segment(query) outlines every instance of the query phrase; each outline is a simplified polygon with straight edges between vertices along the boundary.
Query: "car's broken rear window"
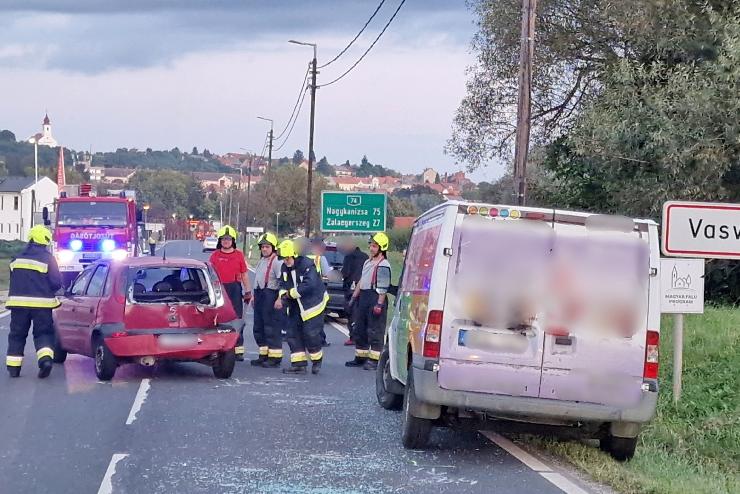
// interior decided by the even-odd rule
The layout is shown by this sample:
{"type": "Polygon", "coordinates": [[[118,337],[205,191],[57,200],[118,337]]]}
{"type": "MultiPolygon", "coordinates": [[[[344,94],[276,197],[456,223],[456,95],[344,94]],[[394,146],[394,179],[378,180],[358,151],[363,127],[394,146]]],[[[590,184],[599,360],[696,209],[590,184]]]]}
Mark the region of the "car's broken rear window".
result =
{"type": "Polygon", "coordinates": [[[135,268],[130,270],[129,279],[129,286],[134,302],[175,302],[210,303],[209,286],[205,269],[189,267],[176,267],[169,266],[165,267],[135,268]]]}

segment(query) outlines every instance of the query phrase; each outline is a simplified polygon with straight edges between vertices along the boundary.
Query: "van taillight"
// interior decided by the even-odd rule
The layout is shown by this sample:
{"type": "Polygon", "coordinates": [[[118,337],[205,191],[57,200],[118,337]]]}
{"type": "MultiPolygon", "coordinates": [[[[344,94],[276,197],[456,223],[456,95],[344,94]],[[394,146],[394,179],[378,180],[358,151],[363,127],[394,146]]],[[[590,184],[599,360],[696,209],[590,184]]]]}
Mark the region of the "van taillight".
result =
{"type": "Polygon", "coordinates": [[[646,336],[646,345],[643,377],[646,379],[658,379],[659,361],[659,332],[652,330],[648,330],[646,336]]]}
{"type": "Polygon", "coordinates": [[[441,336],[443,315],[443,311],[433,310],[429,312],[425,329],[423,349],[423,356],[429,358],[439,358],[440,350],[441,336]]]}

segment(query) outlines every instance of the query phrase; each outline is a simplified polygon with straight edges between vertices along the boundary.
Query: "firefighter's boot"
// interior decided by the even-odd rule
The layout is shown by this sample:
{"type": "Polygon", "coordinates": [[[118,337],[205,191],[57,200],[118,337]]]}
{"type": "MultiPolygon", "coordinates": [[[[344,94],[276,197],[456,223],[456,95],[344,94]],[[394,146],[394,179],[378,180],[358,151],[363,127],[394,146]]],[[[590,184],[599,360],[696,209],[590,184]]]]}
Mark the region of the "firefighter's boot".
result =
{"type": "Polygon", "coordinates": [[[13,366],[7,366],[8,373],[11,378],[16,378],[20,376],[20,373],[21,367],[13,366]]]}
{"type": "Polygon", "coordinates": [[[258,359],[254,359],[250,360],[250,364],[253,366],[258,367],[264,367],[268,359],[267,355],[259,355],[258,359]]]}
{"type": "Polygon", "coordinates": [[[304,366],[292,366],[288,368],[284,368],[282,371],[284,374],[303,375],[307,374],[307,366],[303,365],[304,366]]]}
{"type": "Polygon", "coordinates": [[[348,367],[360,367],[364,366],[365,362],[367,361],[367,357],[360,357],[356,356],[353,360],[345,362],[345,366],[348,367]]]}
{"type": "Polygon", "coordinates": [[[42,357],[38,362],[39,370],[38,377],[42,379],[47,378],[50,374],[52,370],[53,366],[53,361],[51,357],[42,357]]]}
{"type": "Polygon", "coordinates": [[[314,375],[318,374],[321,368],[322,364],[322,360],[320,358],[319,360],[313,361],[311,371],[313,375],[314,375]]]}
{"type": "Polygon", "coordinates": [[[280,368],[282,360],[281,358],[268,358],[260,365],[265,368],[280,368]]]}

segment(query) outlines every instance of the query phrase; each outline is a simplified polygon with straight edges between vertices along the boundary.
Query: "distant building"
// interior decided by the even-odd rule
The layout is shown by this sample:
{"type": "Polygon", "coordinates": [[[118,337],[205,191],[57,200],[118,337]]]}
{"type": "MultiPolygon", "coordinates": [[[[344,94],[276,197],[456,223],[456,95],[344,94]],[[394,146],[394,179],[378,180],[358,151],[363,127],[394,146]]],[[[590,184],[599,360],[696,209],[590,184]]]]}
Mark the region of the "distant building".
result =
{"type": "Polygon", "coordinates": [[[217,160],[222,164],[228,166],[237,168],[242,166],[245,161],[248,162],[250,155],[248,154],[234,153],[227,153],[218,157],[217,160]]]}
{"type": "Polygon", "coordinates": [[[105,169],[104,167],[98,167],[90,166],[85,169],[90,174],[90,180],[95,182],[99,182],[103,180],[105,169]]]}
{"type": "Polygon", "coordinates": [[[58,143],[52,135],[51,125],[50,120],[47,113],[43,119],[42,128],[42,132],[38,133],[31,137],[31,139],[35,139],[38,145],[41,145],[51,147],[57,147],[58,143]]]}
{"type": "Polygon", "coordinates": [[[426,168],[423,173],[422,175],[422,179],[423,183],[434,184],[437,180],[439,175],[438,174],[434,169],[430,168],[426,168]]]}
{"type": "Polygon", "coordinates": [[[118,185],[123,185],[128,184],[130,179],[135,175],[137,169],[127,168],[120,168],[112,167],[103,169],[101,181],[107,184],[118,185]]]}
{"type": "Polygon", "coordinates": [[[337,177],[355,177],[355,172],[351,166],[345,165],[334,166],[335,173],[337,177]]]}
{"type": "MultiPolygon", "coordinates": [[[[199,182],[203,189],[208,192],[216,192],[221,193],[226,191],[233,187],[240,187],[241,190],[246,190],[248,186],[248,176],[246,175],[217,173],[213,172],[194,172],[192,175],[195,180],[199,182]]],[[[251,185],[252,187],[261,181],[262,176],[251,176],[251,185]]]]}
{"type": "Polygon", "coordinates": [[[29,230],[34,224],[43,222],[41,214],[44,207],[54,210],[54,202],[58,195],[58,187],[56,183],[47,177],[42,177],[36,184],[33,177],[2,177],[0,181],[0,240],[26,240],[29,230]]]}

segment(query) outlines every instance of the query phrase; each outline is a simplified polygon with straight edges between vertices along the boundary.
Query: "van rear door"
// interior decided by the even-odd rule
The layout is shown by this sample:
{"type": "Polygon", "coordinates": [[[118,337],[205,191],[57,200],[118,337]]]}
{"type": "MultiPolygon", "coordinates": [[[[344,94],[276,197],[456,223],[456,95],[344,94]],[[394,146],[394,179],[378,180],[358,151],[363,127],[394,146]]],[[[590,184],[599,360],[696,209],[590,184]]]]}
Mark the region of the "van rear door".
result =
{"type": "Polygon", "coordinates": [[[543,355],[544,333],[537,315],[544,311],[546,275],[555,238],[554,232],[547,220],[552,218],[552,210],[531,210],[531,220],[521,211],[499,210],[481,208],[480,214],[460,214],[453,238],[453,255],[449,265],[438,378],[439,385],[444,389],[532,397],[539,397],[543,355]]]}
{"type": "Polygon", "coordinates": [[[646,224],[638,225],[627,219],[628,227],[621,230],[603,226],[613,221],[613,217],[593,216],[586,218],[557,212],[554,227],[556,236],[549,290],[552,296],[549,313],[544,317],[545,333],[540,398],[595,403],[623,407],[635,406],[641,396],[650,295],[651,251],[650,232],[646,224]]]}

